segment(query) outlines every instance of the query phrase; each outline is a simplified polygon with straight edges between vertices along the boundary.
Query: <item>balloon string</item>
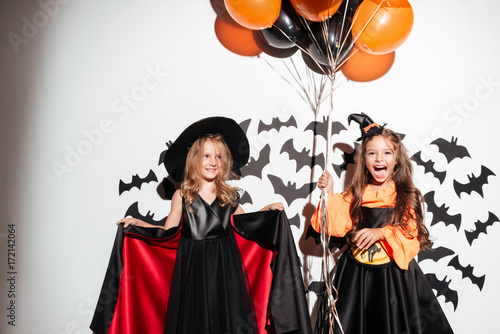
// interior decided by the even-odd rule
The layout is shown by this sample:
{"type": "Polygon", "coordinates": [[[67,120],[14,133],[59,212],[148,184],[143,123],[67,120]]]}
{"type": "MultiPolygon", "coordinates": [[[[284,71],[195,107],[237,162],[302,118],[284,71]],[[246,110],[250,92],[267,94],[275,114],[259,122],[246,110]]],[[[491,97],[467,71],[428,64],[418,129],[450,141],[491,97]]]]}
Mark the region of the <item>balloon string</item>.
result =
{"type": "MultiPolygon", "coordinates": [[[[352,36],[351,35],[352,29],[352,23],[347,30],[347,32],[341,42],[340,45],[339,53],[337,54],[337,58],[335,64],[336,64],[335,71],[342,67],[342,66],[347,60],[348,59],[344,59],[339,65],[338,63],[340,56],[341,55],[347,41],[348,37],[352,36]]],[[[346,0],[345,9],[343,15],[341,30],[341,34],[340,35],[342,39],[343,33],[344,25],[347,18],[347,13],[349,4],[349,0],[346,0]]],[[[351,41],[352,45],[356,41],[351,41]]],[[[350,58],[350,54],[348,58],[350,58]]]]}
{"type": "MultiPolygon", "coordinates": [[[[344,333],[338,314],[336,307],[337,298],[333,295],[338,295],[337,291],[333,285],[334,273],[330,277],[329,273],[330,263],[334,264],[334,259],[329,246],[330,237],[327,233],[328,228],[327,213],[327,207],[328,195],[324,188],[321,194],[320,206],[321,204],[321,240],[323,253],[322,266],[322,277],[325,284],[325,294],[327,309],[326,319],[325,320],[328,325],[329,329],[328,333],[333,333],[334,324],[337,323],[342,334],[344,333]]],[[[327,119],[327,124],[326,155],[326,159],[324,170],[326,170],[330,164],[331,143],[333,115],[333,100],[335,72],[330,83],[330,96],[329,111],[327,119]]]]}

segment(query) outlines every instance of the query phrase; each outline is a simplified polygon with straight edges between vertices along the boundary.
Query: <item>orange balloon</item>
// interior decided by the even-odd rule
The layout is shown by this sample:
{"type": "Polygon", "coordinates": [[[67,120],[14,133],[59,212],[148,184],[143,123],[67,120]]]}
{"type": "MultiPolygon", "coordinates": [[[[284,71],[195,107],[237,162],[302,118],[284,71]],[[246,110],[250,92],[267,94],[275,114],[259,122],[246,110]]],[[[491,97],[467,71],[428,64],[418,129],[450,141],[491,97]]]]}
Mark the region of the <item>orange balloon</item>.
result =
{"type": "Polygon", "coordinates": [[[271,27],[278,17],[281,9],[281,0],[224,0],[227,11],[235,21],[244,27],[254,30],[259,30],[271,27]]]}
{"type": "Polygon", "coordinates": [[[356,44],[360,48],[373,54],[383,54],[391,52],[397,48],[408,38],[413,26],[414,17],[412,8],[410,4],[407,0],[365,0],[359,6],[354,16],[352,27],[352,34],[356,44]]]}
{"type": "Polygon", "coordinates": [[[230,51],[242,56],[257,56],[262,52],[255,42],[253,35],[253,30],[251,30],[241,26],[227,15],[224,16],[218,15],[215,21],[214,28],[216,36],[221,44],[230,51]]]}
{"type": "Polygon", "coordinates": [[[351,52],[348,59],[342,67],[341,70],[345,77],[350,80],[360,82],[365,82],[372,81],[381,77],[389,71],[393,64],[395,59],[395,51],[380,55],[370,54],[356,47],[351,52]]]}
{"type": "Polygon", "coordinates": [[[311,21],[318,22],[324,21],[334,15],[340,7],[342,0],[290,0],[293,6],[299,15],[311,21]]]}

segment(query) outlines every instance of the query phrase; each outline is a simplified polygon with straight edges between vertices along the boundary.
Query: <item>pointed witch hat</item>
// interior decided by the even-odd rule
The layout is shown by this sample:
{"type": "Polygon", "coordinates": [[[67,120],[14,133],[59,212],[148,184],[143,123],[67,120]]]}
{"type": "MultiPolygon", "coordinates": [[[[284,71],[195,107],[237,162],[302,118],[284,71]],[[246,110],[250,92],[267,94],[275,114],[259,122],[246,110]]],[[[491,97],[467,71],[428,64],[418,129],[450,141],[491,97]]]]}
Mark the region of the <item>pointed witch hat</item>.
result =
{"type": "Polygon", "coordinates": [[[232,155],[233,163],[231,168],[233,172],[236,172],[248,162],[250,148],[248,140],[245,133],[241,127],[232,119],[224,117],[208,117],[192,124],[183,131],[175,141],[171,144],[164,157],[164,164],[169,174],[173,180],[179,183],[183,181],[187,155],[190,148],[196,140],[203,136],[210,134],[220,134],[224,139],[232,155]]]}
{"type": "Polygon", "coordinates": [[[386,123],[381,126],[374,122],[369,116],[364,113],[359,114],[352,114],[348,116],[348,125],[352,120],[360,125],[361,135],[362,136],[355,140],[360,141],[369,138],[371,139],[374,135],[381,135],[386,123]]]}

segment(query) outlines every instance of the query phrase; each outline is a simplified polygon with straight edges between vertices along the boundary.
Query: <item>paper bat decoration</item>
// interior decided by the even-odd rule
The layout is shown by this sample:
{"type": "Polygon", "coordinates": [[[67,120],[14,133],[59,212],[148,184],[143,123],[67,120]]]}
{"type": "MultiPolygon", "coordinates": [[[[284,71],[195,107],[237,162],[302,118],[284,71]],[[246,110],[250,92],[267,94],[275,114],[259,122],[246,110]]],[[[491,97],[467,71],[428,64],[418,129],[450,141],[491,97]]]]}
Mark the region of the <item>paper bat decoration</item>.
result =
{"type": "Polygon", "coordinates": [[[165,221],[167,217],[162,218],[164,219],[156,220],[153,218],[155,214],[150,214],[150,210],[144,217],[139,211],[138,202],[135,202],[128,208],[126,212],[124,217],[128,217],[128,216],[142,220],[153,225],[162,226],[165,224],[165,221]]]}
{"type": "Polygon", "coordinates": [[[278,131],[283,127],[293,127],[297,128],[297,124],[295,119],[292,114],[289,119],[285,122],[280,121],[278,117],[274,117],[272,120],[271,124],[267,125],[262,121],[259,122],[258,129],[258,134],[265,131],[269,131],[273,129],[277,130],[278,131]]]}
{"type": "Polygon", "coordinates": [[[461,223],[461,214],[451,215],[448,214],[448,207],[444,204],[438,207],[436,203],[434,198],[435,192],[431,191],[424,195],[425,201],[427,204],[427,211],[432,213],[432,218],[431,227],[439,222],[443,222],[446,226],[453,225],[455,226],[458,233],[461,223]]]}
{"type": "Polygon", "coordinates": [[[146,177],[142,178],[138,176],[138,174],[132,176],[132,182],[128,183],[123,182],[120,178],[119,187],[119,195],[126,191],[130,191],[132,188],[136,187],[139,189],[141,188],[142,184],[147,183],[153,182],[154,181],[158,182],[158,180],[155,174],[151,169],[146,177]]]}
{"type": "Polygon", "coordinates": [[[295,149],[293,143],[293,139],[290,139],[284,143],[280,152],[280,154],[284,152],[288,153],[290,160],[296,160],[296,172],[297,172],[304,167],[308,166],[312,169],[315,165],[319,165],[323,169],[325,162],[324,154],[322,152],[318,155],[314,156],[309,155],[310,151],[306,150],[305,148],[300,152],[295,149]]]}
{"type": "Polygon", "coordinates": [[[167,141],[166,143],[167,149],[161,152],[159,159],[158,166],[162,164],[164,164],[164,159],[165,155],[168,150],[168,148],[172,145],[172,141],[167,141]]]}
{"type": "Polygon", "coordinates": [[[244,204],[248,203],[253,204],[253,201],[251,197],[247,191],[245,191],[241,197],[240,202],[240,204],[244,204]]]}
{"type": "Polygon", "coordinates": [[[454,310],[456,310],[458,303],[458,295],[457,291],[451,289],[450,286],[451,279],[447,282],[445,277],[443,280],[439,280],[434,273],[425,275],[432,289],[436,290],[437,295],[436,297],[443,296],[445,297],[445,302],[451,302],[454,306],[454,310]]]}
{"type": "Polygon", "coordinates": [[[170,178],[164,178],[162,182],[161,181],[161,186],[163,190],[164,196],[165,199],[170,200],[172,199],[174,194],[178,187],[178,185],[176,188],[176,183],[170,178]]]}
{"type": "Polygon", "coordinates": [[[485,279],[485,275],[481,276],[476,276],[472,273],[474,268],[470,265],[466,266],[468,267],[463,267],[460,263],[458,259],[458,255],[456,255],[449,263],[448,265],[453,267],[461,272],[464,278],[466,277],[470,279],[472,283],[478,286],[479,290],[482,290],[484,283],[485,279]]]}
{"type": "MultiPolygon", "coordinates": [[[[327,118],[325,115],[322,122],[314,121],[307,125],[307,126],[304,131],[304,132],[309,130],[313,131],[314,135],[319,135],[326,139],[327,141],[327,128],[328,124],[327,122],[327,118]]],[[[346,127],[341,123],[337,121],[333,121],[335,122],[332,122],[332,135],[339,134],[341,131],[346,130],[346,127]]]]}
{"type": "Polygon", "coordinates": [[[269,144],[265,144],[267,145],[259,152],[259,157],[257,160],[251,157],[248,164],[241,168],[241,176],[244,177],[251,175],[255,176],[262,179],[262,171],[265,166],[269,164],[270,160],[270,148],[269,144]]]}
{"type": "Polygon", "coordinates": [[[319,296],[324,293],[326,289],[325,286],[325,282],[321,281],[314,281],[310,283],[307,289],[306,293],[309,292],[313,292],[318,296],[319,296]]]}
{"type": "Polygon", "coordinates": [[[299,230],[300,228],[300,223],[301,225],[300,218],[299,214],[297,214],[291,218],[288,219],[289,223],[292,226],[296,226],[299,230]]]}
{"type": "Polygon", "coordinates": [[[448,256],[455,254],[455,252],[445,247],[439,247],[435,248],[429,248],[422,250],[418,253],[418,262],[421,262],[429,259],[435,262],[437,262],[441,259],[448,256]]]}
{"type": "Polygon", "coordinates": [[[464,184],[454,180],[453,185],[456,193],[459,198],[461,198],[461,193],[465,192],[470,195],[474,191],[478,193],[483,198],[483,186],[488,183],[488,176],[496,176],[491,170],[486,167],[482,165],[481,168],[481,174],[477,177],[472,174],[472,176],[468,176],[469,182],[464,184]]]}
{"type": "Polygon", "coordinates": [[[243,132],[247,133],[249,125],[250,125],[251,121],[251,119],[246,119],[248,120],[245,120],[238,124],[242,128],[243,132]]]}
{"type": "Polygon", "coordinates": [[[360,146],[359,142],[354,144],[354,149],[352,153],[349,153],[343,152],[342,157],[343,157],[343,161],[340,165],[332,164],[333,169],[339,178],[342,172],[347,170],[349,164],[354,164],[354,157],[356,153],[360,146]]]}
{"type": "Polygon", "coordinates": [[[307,183],[299,188],[296,187],[296,183],[288,182],[286,186],[282,179],[276,176],[272,175],[267,175],[274,189],[275,193],[281,195],[285,200],[289,207],[294,200],[301,198],[305,198],[312,192],[316,185],[316,182],[312,183],[307,183]]]}
{"type": "Polygon", "coordinates": [[[437,178],[440,182],[440,184],[443,184],[446,175],[446,171],[441,172],[437,171],[434,167],[435,162],[434,162],[430,160],[424,162],[421,157],[421,151],[420,151],[416,153],[411,157],[411,160],[415,161],[417,165],[425,167],[424,168],[424,173],[432,173],[436,179],[437,178]]]}
{"type": "Polygon", "coordinates": [[[489,214],[488,219],[484,222],[479,221],[475,222],[475,230],[471,231],[469,231],[465,230],[465,234],[468,241],[471,246],[472,242],[479,237],[479,234],[482,233],[487,234],[487,230],[486,232],[487,227],[492,226],[494,222],[499,222],[499,220],[497,216],[491,212],[489,212],[489,214]]]}
{"type": "Polygon", "coordinates": [[[457,145],[458,138],[452,137],[450,142],[442,138],[439,138],[429,143],[437,146],[440,153],[442,153],[446,157],[448,164],[456,158],[461,159],[465,157],[470,157],[467,149],[463,146],[457,145]]]}

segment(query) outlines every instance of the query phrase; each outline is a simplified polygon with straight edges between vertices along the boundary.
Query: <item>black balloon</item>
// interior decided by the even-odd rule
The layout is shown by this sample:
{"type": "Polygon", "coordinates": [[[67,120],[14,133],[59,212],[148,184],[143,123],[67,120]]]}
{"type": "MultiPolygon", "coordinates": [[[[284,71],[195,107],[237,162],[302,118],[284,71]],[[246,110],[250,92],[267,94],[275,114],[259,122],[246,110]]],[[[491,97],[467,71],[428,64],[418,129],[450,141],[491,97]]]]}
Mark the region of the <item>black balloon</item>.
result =
{"type": "Polygon", "coordinates": [[[295,11],[292,5],[284,1],[279,15],[272,27],[260,31],[261,36],[268,44],[274,48],[282,49],[286,49],[294,47],[305,37],[305,31],[298,15],[295,11]]]}
{"type": "Polygon", "coordinates": [[[277,48],[270,45],[263,37],[260,31],[254,30],[253,33],[253,38],[258,47],[266,54],[275,58],[287,58],[293,55],[298,49],[296,46],[284,49],[282,48],[277,48]]]}
{"type": "Polygon", "coordinates": [[[314,22],[310,24],[310,30],[307,35],[305,41],[305,46],[309,56],[320,64],[336,68],[341,65],[343,60],[348,56],[354,45],[350,31],[350,20],[344,17],[343,13],[338,12],[327,21],[319,22],[314,22]]]}
{"type": "Polygon", "coordinates": [[[316,73],[323,75],[328,75],[332,73],[331,68],[327,66],[318,64],[306,53],[305,52],[301,52],[302,58],[307,67],[316,73]]]}

